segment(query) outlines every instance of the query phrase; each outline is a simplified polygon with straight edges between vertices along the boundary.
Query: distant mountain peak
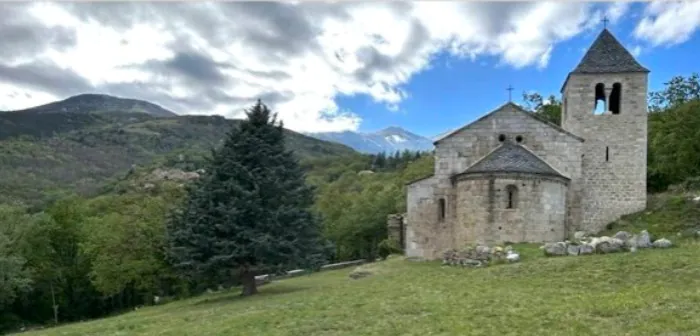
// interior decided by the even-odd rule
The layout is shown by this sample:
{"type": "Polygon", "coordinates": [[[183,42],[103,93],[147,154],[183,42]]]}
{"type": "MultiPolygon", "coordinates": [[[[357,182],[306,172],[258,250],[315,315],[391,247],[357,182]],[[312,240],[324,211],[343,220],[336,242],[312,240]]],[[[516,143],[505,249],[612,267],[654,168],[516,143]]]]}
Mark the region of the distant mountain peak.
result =
{"type": "Polygon", "coordinates": [[[389,126],[377,132],[409,132],[404,129],[398,126],[389,126]]]}
{"type": "Polygon", "coordinates": [[[340,132],[332,132],[308,133],[308,135],[323,140],[337,142],[351,147],[358,151],[368,153],[382,153],[380,152],[392,153],[405,150],[418,151],[429,151],[433,149],[433,144],[431,140],[406,130],[398,126],[390,126],[375,132],[366,133],[346,131],[340,132]]]}

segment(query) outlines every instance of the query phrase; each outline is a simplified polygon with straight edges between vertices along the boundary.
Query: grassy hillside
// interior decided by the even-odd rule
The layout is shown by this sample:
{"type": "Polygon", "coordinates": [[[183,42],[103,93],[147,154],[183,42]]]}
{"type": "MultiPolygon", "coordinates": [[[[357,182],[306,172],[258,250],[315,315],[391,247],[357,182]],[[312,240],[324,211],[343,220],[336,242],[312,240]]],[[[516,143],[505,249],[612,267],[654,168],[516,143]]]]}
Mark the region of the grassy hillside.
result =
{"type": "Polygon", "coordinates": [[[637,232],[644,229],[655,235],[672,239],[679,237],[692,237],[699,236],[700,230],[700,201],[693,200],[700,195],[700,189],[695,185],[690,188],[676,187],[672,191],[649,195],[647,199],[647,210],[625,216],[619,220],[609,224],[607,229],[603,233],[613,234],[618,231],[623,230],[631,232],[637,232]]]}
{"type": "Polygon", "coordinates": [[[596,255],[585,257],[544,258],[535,246],[520,246],[524,260],[518,264],[500,265],[482,269],[443,267],[438,263],[421,263],[406,261],[398,257],[382,262],[362,266],[375,274],[354,281],[348,277],[349,269],[325,272],[280,281],[261,287],[261,296],[241,299],[235,290],[142,309],[115,317],[27,333],[26,335],[223,335],[549,335],[691,335],[700,329],[698,280],[700,276],[700,245],[688,243],[681,248],[643,251],[633,254],[596,255]]]}
{"type": "MultiPolygon", "coordinates": [[[[90,193],[99,189],[108,179],[127,172],[134,165],[156,164],[195,170],[211,147],[218,145],[232,125],[239,121],[213,116],[184,116],[163,118],[155,117],[142,113],[125,113],[113,112],[106,114],[53,113],[40,115],[30,112],[0,113],[0,169],[0,203],[23,201],[35,205],[51,199],[58,198],[68,192],[90,193]]],[[[287,145],[302,158],[349,155],[355,152],[347,146],[322,141],[291,131],[287,131],[287,145]]]]}

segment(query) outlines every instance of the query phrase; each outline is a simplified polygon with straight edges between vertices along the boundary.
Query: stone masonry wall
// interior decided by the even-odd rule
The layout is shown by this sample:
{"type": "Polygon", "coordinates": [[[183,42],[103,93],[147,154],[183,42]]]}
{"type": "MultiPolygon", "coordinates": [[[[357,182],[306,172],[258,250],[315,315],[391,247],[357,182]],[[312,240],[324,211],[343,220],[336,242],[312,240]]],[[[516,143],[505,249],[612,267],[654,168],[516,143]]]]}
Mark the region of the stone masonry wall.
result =
{"type": "Polygon", "coordinates": [[[604,228],[606,224],[615,220],[623,215],[643,210],[646,206],[647,131],[647,75],[643,73],[615,74],[596,75],[572,74],[567,82],[563,93],[565,109],[563,116],[563,128],[584,138],[582,167],[583,171],[583,196],[581,204],[583,219],[580,229],[595,232],[604,228]],[[613,83],[622,83],[620,112],[618,115],[608,114],[597,115],[593,113],[595,104],[595,84],[604,82],[608,99],[613,83]],[[606,146],[608,150],[608,161],[606,161],[606,146]]]}
{"type": "Polygon", "coordinates": [[[398,214],[391,214],[387,216],[387,225],[388,239],[394,243],[400,248],[404,248],[405,244],[404,243],[404,215],[398,214]]]}
{"type": "Polygon", "coordinates": [[[437,143],[435,151],[435,173],[433,177],[418,181],[408,186],[405,243],[406,256],[429,258],[438,257],[446,248],[462,244],[454,234],[457,227],[464,224],[457,219],[458,203],[457,189],[452,185],[451,176],[464,170],[500,145],[499,134],[505,134],[512,142],[518,135],[522,136],[521,144],[549,163],[554,168],[571,179],[566,197],[562,198],[567,200],[568,214],[564,227],[571,231],[578,229],[581,218],[580,204],[581,194],[580,188],[582,140],[543,123],[506,104],[500,110],[496,111],[437,143]],[[441,197],[446,200],[446,215],[444,220],[438,221],[438,201],[441,197]]]}
{"type": "MultiPolygon", "coordinates": [[[[579,227],[582,220],[580,203],[582,195],[581,186],[582,168],[581,157],[584,143],[578,138],[556,129],[529,116],[509,105],[504,107],[477,121],[453,135],[438,142],[435,151],[435,178],[439,181],[448,181],[450,176],[463,171],[484,156],[500,145],[498,137],[502,133],[512,141],[519,135],[523,136],[521,144],[543,159],[559,172],[570,179],[568,194],[568,211],[567,226],[568,230],[573,232],[579,227]]],[[[451,188],[448,182],[444,182],[439,184],[451,188]]],[[[446,189],[445,194],[450,193],[446,189]]]]}
{"type": "Polygon", "coordinates": [[[546,179],[525,175],[506,174],[501,176],[479,176],[457,181],[457,222],[454,232],[454,242],[452,248],[462,248],[468,244],[498,244],[506,242],[550,242],[562,240],[566,236],[565,225],[567,217],[566,201],[568,188],[564,179],[546,179]],[[510,185],[517,187],[515,206],[512,210],[507,208],[508,198],[506,188],[510,185]]]}
{"type": "Polygon", "coordinates": [[[433,177],[418,181],[408,186],[407,195],[407,211],[405,225],[405,253],[407,257],[433,258],[438,256],[442,251],[442,246],[449,246],[448,240],[452,231],[448,221],[439,221],[436,191],[437,180],[433,177]]]}

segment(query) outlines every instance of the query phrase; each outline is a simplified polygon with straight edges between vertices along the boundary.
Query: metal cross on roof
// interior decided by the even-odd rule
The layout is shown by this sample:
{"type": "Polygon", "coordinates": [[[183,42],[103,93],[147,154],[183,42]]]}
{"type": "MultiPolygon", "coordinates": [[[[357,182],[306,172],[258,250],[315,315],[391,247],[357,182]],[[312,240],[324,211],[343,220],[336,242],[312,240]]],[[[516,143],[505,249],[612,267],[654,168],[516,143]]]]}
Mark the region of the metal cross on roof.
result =
{"type": "Polygon", "coordinates": [[[507,89],[509,92],[508,96],[508,100],[509,102],[512,101],[512,94],[513,88],[510,84],[509,87],[507,89]]]}
{"type": "Polygon", "coordinates": [[[604,28],[607,28],[607,24],[609,21],[607,17],[608,16],[604,16],[602,21],[604,25],[604,28]]]}

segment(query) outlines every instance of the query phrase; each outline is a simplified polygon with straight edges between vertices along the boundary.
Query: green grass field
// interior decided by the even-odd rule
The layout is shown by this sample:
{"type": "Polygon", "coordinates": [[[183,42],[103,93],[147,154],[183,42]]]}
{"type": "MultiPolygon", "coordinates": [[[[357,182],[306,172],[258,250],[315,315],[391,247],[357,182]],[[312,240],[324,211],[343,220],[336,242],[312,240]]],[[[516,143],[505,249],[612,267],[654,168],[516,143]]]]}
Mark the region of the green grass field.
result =
{"type": "Polygon", "coordinates": [[[30,332],[26,335],[321,335],[667,335],[699,335],[700,329],[700,244],[688,241],[678,248],[606,255],[547,258],[534,246],[519,246],[523,261],[516,264],[497,265],[480,269],[471,269],[442,266],[438,263],[412,262],[397,256],[386,261],[362,266],[375,274],[354,281],[347,276],[353,268],[325,272],[278,281],[261,287],[261,295],[241,299],[236,290],[150,307],[113,317],[30,332]]]}

